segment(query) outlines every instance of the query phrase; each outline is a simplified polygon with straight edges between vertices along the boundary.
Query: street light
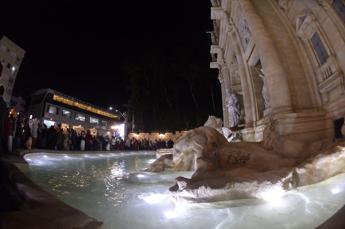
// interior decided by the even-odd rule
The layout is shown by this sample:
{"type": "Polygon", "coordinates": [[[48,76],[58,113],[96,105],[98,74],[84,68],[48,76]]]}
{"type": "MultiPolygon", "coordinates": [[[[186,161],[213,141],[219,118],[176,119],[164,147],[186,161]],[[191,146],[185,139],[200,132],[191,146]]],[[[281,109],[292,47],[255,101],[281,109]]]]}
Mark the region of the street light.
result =
{"type": "MultiPolygon", "coordinates": [[[[123,125],[123,137],[125,141],[127,138],[127,121],[126,114],[124,114],[120,111],[117,109],[113,110],[117,113],[115,114],[120,114],[123,119],[123,124],[120,125],[123,125]]],[[[118,128],[119,127],[115,127],[117,126],[115,125],[110,128],[113,130],[114,130],[118,128]]],[[[121,121],[121,118],[120,119],[121,121]]]]}
{"type": "Polygon", "coordinates": [[[112,110],[113,110],[113,107],[111,106],[107,109],[112,110]]]}
{"type": "Polygon", "coordinates": [[[119,113],[122,117],[124,120],[125,121],[126,121],[126,117],[123,113],[116,109],[115,108],[115,112],[119,113]]]}

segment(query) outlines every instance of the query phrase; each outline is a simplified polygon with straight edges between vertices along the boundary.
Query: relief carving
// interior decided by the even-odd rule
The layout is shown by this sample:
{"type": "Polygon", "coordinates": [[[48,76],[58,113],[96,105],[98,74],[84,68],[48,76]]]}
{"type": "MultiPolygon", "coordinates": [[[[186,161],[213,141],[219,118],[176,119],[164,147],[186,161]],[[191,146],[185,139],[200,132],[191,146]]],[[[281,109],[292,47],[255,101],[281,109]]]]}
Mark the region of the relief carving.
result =
{"type": "Polygon", "coordinates": [[[278,0],[278,2],[277,0],[278,4],[280,7],[281,8],[286,11],[287,10],[288,10],[291,0],[278,0]]]}
{"type": "Polygon", "coordinates": [[[244,18],[246,17],[242,17],[239,23],[239,32],[242,44],[243,49],[246,50],[251,39],[252,35],[250,30],[246,19],[244,18]]]}

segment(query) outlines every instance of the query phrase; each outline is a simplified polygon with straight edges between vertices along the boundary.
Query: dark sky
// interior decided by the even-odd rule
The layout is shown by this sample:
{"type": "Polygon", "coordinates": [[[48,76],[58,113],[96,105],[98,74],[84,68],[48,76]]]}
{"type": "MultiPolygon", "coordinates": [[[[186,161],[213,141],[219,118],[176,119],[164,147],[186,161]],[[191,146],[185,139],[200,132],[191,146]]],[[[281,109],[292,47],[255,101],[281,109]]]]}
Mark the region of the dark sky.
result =
{"type": "Polygon", "coordinates": [[[209,37],[205,32],[211,29],[210,10],[210,4],[208,0],[186,0],[164,1],[153,0],[109,1],[48,0],[43,1],[37,0],[33,1],[8,0],[2,4],[0,18],[0,35],[5,35],[27,51],[18,76],[15,87],[15,93],[26,94],[33,90],[48,87],[101,106],[111,105],[120,107],[128,101],[128,83],[123,70],[124,64],[129,63],[144,53],[154,49],[162,49],[178,47],[188,49],[192,46],[197,47],[205,58],[205,65],[209,63],[209,37]]]}

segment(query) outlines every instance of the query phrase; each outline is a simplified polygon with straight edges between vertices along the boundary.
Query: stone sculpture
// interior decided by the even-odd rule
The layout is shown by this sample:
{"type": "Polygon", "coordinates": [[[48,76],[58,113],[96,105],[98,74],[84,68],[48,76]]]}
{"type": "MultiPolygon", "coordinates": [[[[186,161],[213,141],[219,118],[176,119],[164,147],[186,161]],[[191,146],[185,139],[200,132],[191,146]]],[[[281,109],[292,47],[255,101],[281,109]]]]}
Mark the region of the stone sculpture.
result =
{"type": "Polygon", "coordinates": [[[290,0],[278,0],[278,4],[283,10],[287,10],[289,6],[290,2],[289,4],[290,0]]]}
{"type": "Polygon", "coordinates": [[[207,121],[205,122],[204,126],[210,127],[215,129],[219,132],[222,133],[222,127],[223,123],[221,119],[214,116],[209,116],[207,121]]]}
{"type": "Polygon", "coordinates": [[[210,127],[200,127],[189,131],[185,133],[175,142],[173,150],[173,156],[169,158],[166,154],[163,158],[158,159],[145,171],[154,172],[159,172],[163,171],[168,168],[169,168],[175,171],[194,171],[198,166],[196,165],[198,157],[202,157],[202,152],[206,150],[206,151],[210,151],[214,150],[220,146],[228,143],[224,136],[215,129],[210,127]]]}
{"type": "Polygon", "coordinates": [[[232,93],[230,93],[227,89],[226,94],[226,107],[227,107],[230,118],[230,127],[234,127],[239,125],[241,117],[241,107],[237,98],[236,94],[232,93]]]}
{"type": "Polygon", "coordinates": [[[345,143],[342,145],[324,147],[323,151],[318,151],[312,146],[304,148],[310,153],[302,156],[289,155],[272,148],[268,148],[262,143],[252,143],[248,142],[228,143],[224,136],[214,129],[209,127],[199,127],[184,134],[176,143],[173,149],[173,153],[170,157],[166,155],[151,166],[148,171],[162,171],[166,168],[177,171],[195,171],[190,180],[181,176],[176,179],[176,184],[170,188],[173,196],[177,201],[194,202],[205,202],[249,198],[264,198],[264,196],[269,190],[273,190],[283,193],[288,190],[298,187],[316,183],[341,173],[345,172],[345,143]]]}
{"type": "Polygon", "coordinates": [[[259,76],[262,80],[263,81],[262,94],[264,101],[264,109],[265,111],[269,109],[269,98],[268,91],[267,87],[266,78],[265,76],[262,68],[258,69],[257,70],[259,76]]]}

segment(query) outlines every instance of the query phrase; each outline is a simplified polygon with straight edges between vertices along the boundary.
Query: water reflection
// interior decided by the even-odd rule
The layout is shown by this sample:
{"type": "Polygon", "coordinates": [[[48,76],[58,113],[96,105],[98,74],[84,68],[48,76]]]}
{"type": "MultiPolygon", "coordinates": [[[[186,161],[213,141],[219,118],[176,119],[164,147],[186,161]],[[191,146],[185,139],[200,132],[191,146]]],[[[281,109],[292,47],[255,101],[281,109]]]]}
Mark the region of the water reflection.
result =
{"type": "Polygon", "coordinates": [[[133,154],[127,157],[124,153],[66,155],[40,154],[30,155],[25,158],[30,165],[30,170],[28,174],[35,182],[67,203],[104,222],[104,228],[199,228],[218,228],[314,228],[336,212],[345,202],[345,173],[317,185],[301,188],[286,193],[275,189],[264,191],[262,195],[266,201],[248,200],[228,201],[205,204],[192,204],[184,205],[172,202],[167,188],[172,185],[175,177],[189,175],[175,172],[168,172],[160,174],[140,172],[140,170],[148,166],[154,158],[154,154],[133,154]]]}

